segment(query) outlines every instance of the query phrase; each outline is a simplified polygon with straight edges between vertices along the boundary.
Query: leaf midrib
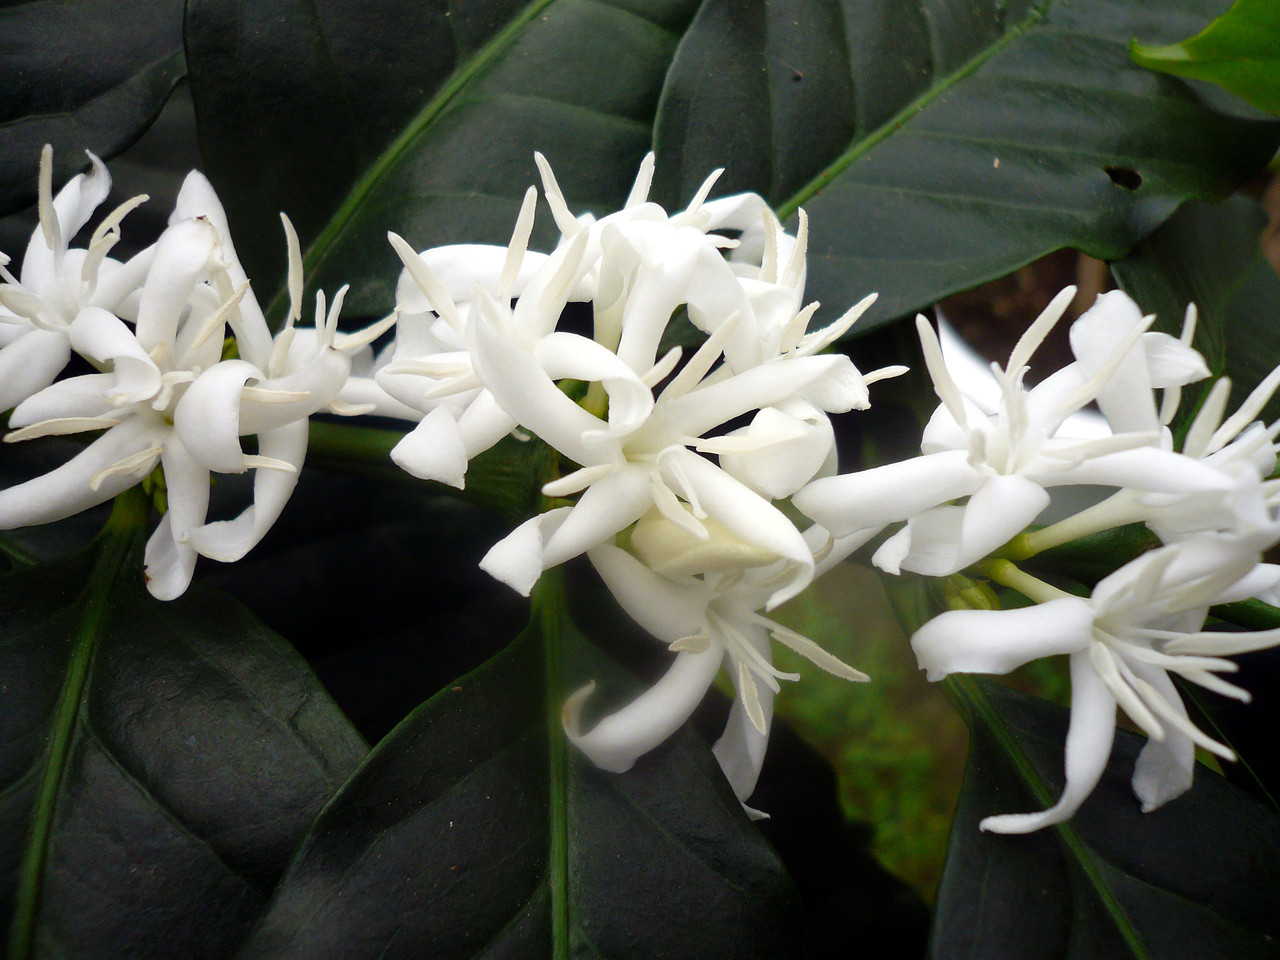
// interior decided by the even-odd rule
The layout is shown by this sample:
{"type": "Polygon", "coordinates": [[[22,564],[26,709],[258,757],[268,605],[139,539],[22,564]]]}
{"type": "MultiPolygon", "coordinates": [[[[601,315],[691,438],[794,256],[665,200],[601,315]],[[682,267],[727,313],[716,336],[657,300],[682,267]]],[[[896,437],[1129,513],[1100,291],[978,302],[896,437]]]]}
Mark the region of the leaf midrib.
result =
{"type": "MultiPolygon", "coordinates": [[[[533,0],[486,43],[473,57],[457,70],[379,157],[356,184],[320,234],[308,249],[304,261],[304,274],[312,271],[355,215],[367,195],[406,152],[422,130],[435,120],[471,80],[494,60],[496,56],[510,45],[521,30],[556,0],[533,0]]],[[[281,317],[287,306],[287,285],[281,285],[267,311],[268,320],[273,321],[281,317]]]]}
{"type": "MultiPolygon", "coordinates": [[[[970,677],[954,676],[947,681],[972,708],[977,717],[997,740],[1022,780],[1037,800],[1047,808],[1054,804],[1054,797],[1028,757],[992,705],[985,691],[970,677]]],[[[1107,887],[1097,866],[1081,838],[1068,820],[1053,826],[1060,840],[1086,878],[1136,960],[1152,960],[1141,937],[1112,891],[1107,887]]]]}
{"type": "Polygon", "coordinates": [[[18,880],[12,924],[9,933],[9,957],[13,960],[22,960],[32,955],[36,920],[47,861],[49,836],[71,742],[79,715],[92,657],[102,630],[109,594],[125,568],[125,561],[145,518],[146,504],[137,488],[117,498],[115,508],[104,531],[100,553],[81,596],[79,624],[69,659],[64,681],[49,729],[49,742],[18,880]]]}
{"type": "Polygon", "coordinates": [[[785,219],[842,173],[883,141],[903,128],[912,119],[959,82],[974,73],[989,60],[1019,38],[1030,28],[1045,21],[1047,11],[1053,0],[1041,0],[1019,21],[1010,27],[995,41],[981,50],[943,78],[936,81],[886,121],[866,136],[852,144],[844,153],[820,172],[795,194],[775,209],[779,218],[785,219]]]}

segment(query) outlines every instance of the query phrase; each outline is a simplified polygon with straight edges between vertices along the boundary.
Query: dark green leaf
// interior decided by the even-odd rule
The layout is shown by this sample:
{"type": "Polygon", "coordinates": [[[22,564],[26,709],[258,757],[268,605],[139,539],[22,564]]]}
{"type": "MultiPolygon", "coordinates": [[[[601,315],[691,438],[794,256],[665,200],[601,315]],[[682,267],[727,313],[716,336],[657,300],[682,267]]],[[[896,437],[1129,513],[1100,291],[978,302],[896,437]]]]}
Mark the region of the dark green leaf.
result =
{"type": "MultiPolygon", "coordinates": [[[[394,18],[403,3],[355,4],[366,21],[391,24],[387,41],[429,62],[415,84],[406,84],[395,68],[371,67],[371,88],[406,87],[396,97],[396,122],[377,126],[383,144],[389,129],[400,132],[383,153],[342,145],[340,163],[329,169],[328,142],[338,121],[307,113],[296,144],[284,151],[279,174],[241,228],[279,237],[274,210],[286,204],[277,181],[286,177],[300,181],[295,196],[313,238],[306,260],[309,280],[321,286],[353,285],[348,301],[351,314],[376,314],[389,309],[399,264],[384,237],[388,228],[398,231],[417,248],[457,242],[507,242],[525,189],[537,180],[532,153],[543,149],[577,207],[606,209],[621,205],[650,141],[650,127],[664,73],[681,32],[694,12],[695,0],[661,0],[640,4],[623,0],[536,0],[520,5],[504,0],[438,4],[403,25],[394,18]],[[319,200],[307,200],[313,178],[319,200]]],[[[264,132],[319,91],[322,104],[355,97],[348,74],[317,54],[293,60],[298,72],[283,77],[252,44],[251,22],[260,15],[228,0],[200,0],[193,12],[191,59],[202,131],[237,129],[246,113],[264,132]],[[229,70],[252,96],[234,105],[201,93],[221,83],[229,70]],[[206,51],[220,67],[205,72],[206,51]],[[245,37],[240,48],[222,38],[245,37]]],[[[317,27],[299,15],[287,18],[275,35],[286,50],[313,50],[317,27]]],[[[223,170],[217,155],[208,154],[215,181],[241,186],[242,169],[234,164],[223,170]]],[[[535,240],[552,236],[545,222],[535,240]]]]}
{"type": "Polygon", "coordinates": [[[174,604],[163,604],[144,594],[128,531],[117,529],[93,558],[89,556],[0,578],[0,687],[7,691],[0,736],[0,892],[13,960],[35,956],[163,958],[225,956],[247,932],[313,815],[362,758],[366,747],[290,647],[225,596],[195,590],[174,604]]]}
{"type": "Polygon", "coordinates": [[[1066,710],[986,681],[963,681],[953,686],[970,712],[971,752],[935,918],[933,955],[940,958],[1121,958],[1273,958],[1280,942],[1280,917],[1274,909],[1280,886],[1280,817],[1204,767],[1198,768],[1193,790],[1150,814],[1141,814],[1128,782],[1143,738],[1119,730],[1110,764],[1094,794],[1068,824],[1020,837],[980,833],[977,822],[991,814],[1034,810],[1047,806],[1062,788],[1062,746],[1065,737],[1066,710]]]}
{"type": "Polygon", "coordinates": [[[55,181],[65,179],[85,166],[84,149],[109,157],[129,145],[151,123],[185,70],[182,46],[182,4],[177,0],[142,0],[129,6],[127,15],[111,0],[45,0],[0,6],[0,35],[6,39],[0,52],[0,81],[6,93],[0,103],[0,215],[19,209],[34,201],[40,148],[47,142],[54,145],[55,181]]]}
{"type": "MultiPolygon", "coordinates": [[[[1280,277],[1261,253],[1258,241],[1268,219],[1255,202],[1239,195],[1220,205],[1190,203],[1177,212],[1164,226],[1126,258],[1111,265],[1119,284],[1149,313],[1157,313],[1157,328],[1176,334],[1180,331],[1186,304],[1195,302],[1200,316],[1195,342],[1215,374],[1233,378],[1233,404],[1238,404],[1280,361],[1280,277]]],[[[1280,403],[1273,401],[1263,412],[1268,423],[1280,415],[1280,403]]],[[[1184,415],[1195,410],[1193,398],[1183,403],[1184,415]]],[[[1203,386],[1189,390],[1190,399],[1207,388],[1203,386]]]]}
{"type": "Polygon", "coordinates": [[[1146,46],[1134,41],[1131,45],[1131,54],[1136,62],[1151,69],[1179,76],[1208,80],[1217,83],[1256,106],[1274,113],[1280,113],[1280,6],[1272,0],[1237,0],[1228,12],[1217,18],[1198,34],[1179,43],[1160,46],[1146,46]]]}
{"type": "Polygon", "coordinates": [[[561,610],[544,608],[542,620],[503,653],[428,701],[385,739],[324,811],[295,858],[259,927],[242,952],[242,958],[366,958],[560,957],[659,958],[784,958],[797,950],[793,890],[770,849],[753,829],[706,748],[686,732],[644,757],[625,775],[602,773],[569,747],[559,728],[558,709],[566,688],[559,663],[563,654],[569,674],[603,676],[599,655],[584,663],[585,646],[551,625],[563,623],[561,610]]]}
{"type": "Polygon", "coordinates": [[[305,245],[313,240],[358,178],[457,67],[520,7],[520,0],[493,0],[479,5],[415,0],[302,0],[246,4],[216,0],[192,0],[187,4],[186,35],[205,166],[226,207],[240,256],[262,295],[272,293],[284,275],[285,247],[277,213],[287,212],[305,245]]]}
{"type": "Polygon", "coordinates": [[[679,47],[665,86],[657,127],[658,168],[670,202],[687,197],[712,167],[727,166],[726,183],[734,189],[758,189],[789,215],[802,204],[810,215],[808,295],[839,311],[872,290],[881,294],[859,331],[1004,274],[1055,249],[1072,246],[1108,260],[1122,255],[1189,197],[1218,197],[1265,164],[1275,150],[1278,126],[1210,104],[1182,83],[1151,74],[1132,64],[1125,45],[1134,33],[1173,39],[1200,27],[1223,3],[1185,0],[1154,6],[1134,0],[1044,0],[1040,3],[956,0],[938,3],[856,0],[709,0],[679,47]]]}

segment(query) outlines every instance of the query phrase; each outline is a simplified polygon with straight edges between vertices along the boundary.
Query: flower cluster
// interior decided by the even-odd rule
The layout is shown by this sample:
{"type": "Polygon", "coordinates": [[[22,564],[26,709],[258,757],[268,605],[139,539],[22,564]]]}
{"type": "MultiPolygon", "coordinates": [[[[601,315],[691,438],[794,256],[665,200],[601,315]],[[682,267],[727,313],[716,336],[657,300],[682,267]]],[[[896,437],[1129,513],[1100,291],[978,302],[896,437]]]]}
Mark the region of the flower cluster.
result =
{"type": "Polygon", "coordinates": [[[1177,450],[1171,430],[1183,387],[1210,374],[1193,343],[1194,308],[1180,338],[1157,333],[1125,293],[1107,293],[1069,329],[1074,362],[1028,387],[1029,362],[1075,294],[1063,290],[992,372],[998,402],[983,406],[953,378],[932,325],[917,319],[926,365],[941,403],[924,430],[920,457],[842,475],[830,415],[869,408],[869,384],[906,371],[898,365],[862,374],[844,353],[824,353],[874,301],[871,294],[828,326],[809,331],[819,304],[804,302],[808,224],[802,210],[793,235],[754,193],[710,200],[714,173],[685,209],[671,214],[648,198],[654,158],[646,158],[623,209],[599,218],[572,212],[544,158],[535,157],[559,238],[548,254],[528,249],[539,191],[529,187],[507,246],[458,244],[418,252],[394,233],[388,239],[403,264],[393,315],[355,334],[337,331],[344,287],[329,308],[318,294],[314,328],[297,329],[303,285],[300,247],[287,218],[290,316],[273,336],[236,255],[220,203],[199,172],[187,176],[164,234],[127,262],[110,257],[135,198],[104,217],[83,249],[70,246],[110,190],[100,161],[52,196],[50,148],[44,150],[39,183],[39,220],[16,278],[0,260],[0,409],[10,410],[6,443],[57,435],[97,434],[72,458],[47,474],[0,491],[0,530],[60,519],[148,480],[164,513],[145,550],[149,589],[162,599],[184,592],[198,556],[235,561],[258,542],[284,509],[305,456],[311,414],[376,414],[412,423],[391,458],[410,475],[463,489],[470,461],[509,435],[537,438],[555,453],[541,489],[544,508],[489,549],[481,568],[526,596],[546,570],[584,554],[627,614],[672,652],[666,675],[631,703],[589,725],[583,722],[593,683],[570,695],[561,712],[566,735],[604,770],[623,771],[682,726],[723,667],[737,692],[715,754],[742,802],[754,791],[783,674],[772,662],[774,640],[848,681],[867,677],[767,615],[857,548],[878,539],[872,562],[890,574],[978,575],[1020,592],[1034,604],[1009,610],[951,609],[923,625],[910,640],[920,664],[935,681],[957,672],[1006,673],[1040,656],[1067,655],[1073,690],[1063,797],[1048,811],[987,817],[983,829],[1022,833],[1068,819],[1094,788],[1108,760],[1119,706],[1149,736],[1132,781],[1145,810],[1157,807],[1190,787],[1196,745],[1229,759],[1231,751],[1192,725],[1171,676],[1244,701],[1249,694],[1220,676],[1236,668],[1229,655],[1280,643],[1280,631],[1221,632],[1205,628],[1211,606],[1250,597],[1280,601],[1280,568],[1261,559],[1280,539],[1280,481],[1273,480],[1280,427],[1254,422],[1280,383],[1275,371],[1228,417],[1229,381],[1209,389],[1177,450]],[[1018,568],[1017,563],[1077,537],[1142,521],[1163,543],[1102,579],[1088,597],[1069,593],[1018,568]],[[234,520],[208,520],[210,475],[254,471],[253,502],[234,520]],[[1045,528],[1033,527],[1062,487],[1112,488],[1108,498],[1045,528]],[[1107,421],[1104,433],[1077,434],[1078,413],[1095,403],[1107,421]],[[66,374],[74,355],[95,372],[66,374]],[[395,330],[375,357],[371,343],[395,330]]]}
{"type": "Polygon", "coordinates": [[[290,248],[292,309],[286,328],[273,338],[236,255],[222,208],[207,179],[193,171],[185,180],[166,229],[156,242],[124,263],[110,257],[126,213],[148,198],[135,197],[104,217],[83,249],[69,245],[110,192],[110,178],[103,164],[90,154],[91,172],[76,176],[54,197],[51,188],[51,148],[42,153],[39,187],[39,226],[31,237],[17,278],[0,265],[0,409],[12,408],[5,443],[58,435],[99,434],[70,460],[46,474],[0,491],[0,530],[53,521],[94,506],[149,478],[163,491],[167,509],[145,550],[148,587],[157,598],[172,599],[187,589],[198,554],[224,561],[237,560],[258,542],[280,514],[293,489],[306,452],[309,415],[321,410],[350,413],[339,397],[351,369],[350,354],[390,324],[348,337],[336,333],[341,291],[327,313],[320,297],[314,330],[295,330],[302,284],[298,243],[285,219],[290,248]],[[242,473],[255,470],[253,503],[232,520],[207,522],[211,473],[242,473]],[[58,379],[75,353],[93,372],[58,379]],[[240,437],[255,436],[258,452],[244,453],[240,437]]]}
{"type": "Polygon", "coordinates": [[[762,614],[805,589],[816,573],[866,540],[864,535],[835,542],[818,526],[802,532],[775,503],[836,468],[835,441],[829,415],[868,407],[868,384],[903,367],[861,374],[846,355],[818,353],[850,327],[874,298],[868,297],[824,330],[808,331],[818,304],[804,304],[806,221],[794,236],[786,232],[761,197],[751,194],[706,201],[717,176],[709,178],[687,208],[672,215],[648,199],[653,157],[646,158],[624,209],[599,219],[572,214],[545,159],[538,157],[544,192],[561,237],[549,255],[527,251],[537,191],[529,189],[508,247],[452,246],[416,253],[398,237],[389,238],[406,265],[398,286],[396,342],[378,367],[375,382],[396,402],[419,412],[420,421],[393,452],[393,460],[414,475],[463,487],[468,461],[514,430],[535,435],[559,453],[563,469],[541,491],[554,506],[523,524],[490,550],[480,566],[526,596],[545,570],[585,553],[628,613],[676,654],[667,676],[636,701],[583,733],[580,714],[590,686],[564,704],[564,726],[571,739],[603,768],[620,772],[684,723],[724,663],[738,692],[725,735],[715,749],[741,799],[754,788],[781,673],[771,664],[770,635],[840,677],[866,677],[762,614]],[[663,335],[681,314],[707,338],[687,357],[679,346],[660,352],[663,335]],[[589,306],[590,334],[564,328],[570,302],[589,306]]]}
{"type": "Polygon", "coordinates": [[[1037,602],[1031,607],[1007,610],[951,610],[926,623],[910,641],[920,663],[934,681],[956,672],[1006,673],[1040,656],[1068,655],[1073,699],[1066,749],[1066,790],[1054,807],[1039,813],[990,816],[982,828],[1007,834],[1031,831],[1069,818],[1097,784],[1110,754],[1118,705],[1148,736],[1132,782],[1144,810],[1152,810],[1190,788],[1196,745],[1231,760],[1233,753],[1192,725],[1171,675],[1244,701],[1249,694],[1218,676],[1237,668],[1227,655],[1280,644],[1280,631],[1215,633],[1204,629],[1210,606],[1252,597],[1275,599],[1280,568],[1262,562],[1262,552],[1280,540],[1275,469],[1279,428],[1253,422],[1280,382],[1280,370],[1271,375],[1224,421],[1230,381],[1219,379],[1191,423],[1179,452],[1168,427],[1178,408],[1181,387],[1209,375],[1202,357],[1190,346],[1196,320],[1191,307],[1181,339],[1148,331],[1151,322],[1122,291],[1106,294],[1070,327],[1073,362],[1030,389],[1023,385],[1029,359],[1075,293],[1069,288],[1056,299],[1016,345],[1006,367],[992,369],[1002,396],[997,410],[980,410],[949,376],[934,330],[921,318],[918,329],[940,405],[924,432],[921,458],[812,482],[793,499],[804,513],[840,535],[906,521],[877,551],[872,560],[885,571],[947,576],[978,562],[977,571],[1037,602]],[[1073,595],[1023,572],[1014,563],[1069,540],[1133,522],[1145,522],[1165,546],[1139,556],[1099,582],[1088,598],[1073,595]],[[1049,489],[1075,483],[1114,487],[1109,498],[1051,526],[1023,534],[1050,502],[1049,489]],[[1110,427],[1103,437],[1073,439],[1063,427],[1070,416],[1095,401],[1110,427]]]}

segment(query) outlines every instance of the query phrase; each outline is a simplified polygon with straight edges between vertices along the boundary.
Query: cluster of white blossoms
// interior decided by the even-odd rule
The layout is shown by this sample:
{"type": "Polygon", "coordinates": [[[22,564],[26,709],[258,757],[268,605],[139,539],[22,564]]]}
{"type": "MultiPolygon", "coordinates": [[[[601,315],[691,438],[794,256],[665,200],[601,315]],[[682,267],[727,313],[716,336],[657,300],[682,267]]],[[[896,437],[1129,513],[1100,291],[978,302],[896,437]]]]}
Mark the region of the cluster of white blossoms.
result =
{"type": "Polygon", "coordinates": [[[1204,629],[1210,606],[1251,598],[1276,602],[1280,567],[1262,562],[1262,552],[1280,541],[1280,486],[1273,480],[1280,424],[1267,428],[1255,420],[1280,383],[1280,370],[1273,373],[1224,421],[1230,381],[1215,382],[1176,451],[1169,426],[1179,406],[1180,388],[1210,374],[1201,355],[1191,348],[1196,313],[1190,307],[1181,339],[1148,331],[1151,322],[1122,291],[1106,294],[1069,329],[1074,361],[1029,390],[1023,382],[1031,356],[1075,294],[1071,288],[1059,295],[1016,345],[1004,370],[992,365],[1002,396],[997,410],[980,410],[950,378],[933,329],[921,318],[918,325],[925,356],[941,404],[924,431],[921,457],[871,470],[815,480],[793,498],[803,512],[840,536],[906,522],[878,548],[872,560],[885,571],[947,576],[969,567],[1035,601],[1034,606],[1005,610],[951,610],[929,621],[910,639],[920,664],[932,681],[959,672],[1003,674],[1042,656],[1068,655],[1073,696],[1065,759],[1066,787],[1058,803],[1043,812],[988,817],[981,828],[1009,834],[1032,831],[1070,818],[1096,786],[1110,756],[1118,706],[1150,737],[1136,764],[1132,785],[1146,812],[1190,788],[1196,745],[1230,760],[1234,754],[1193,725],[1170,675],[1247,702],[1248,693],[1218,676],[1237,668],[1226,656],[1280,644],[1280,631],[1218,632],[1204,629]],[[1099,582],[1089,597],[1074,596],[1021,570],[1015,563],[1071,539],[1143,521],[1165,545],[1142,554],[1099,582]],[[1109,498],[1046,528],[1022,533],[1050,502],[1049,489],[1077,483],[1116,488],[1109,498]],[[1106,436],[1084,439],[1068,436],[1068,417],[1095,401],[1110,427],[1106,436]]]}
{"type": "Polygon", "coordinates": [[[564,469],[541,489],[551,507],[517,528],[488,552],[480,566],[526,596],[545,570],[585,553],[627,613],[675,654],[666,676],[632,703],[583,731],[580,717],[591,685],[570,697],[562,712],[567,735],[602,768],[621,772],[683,725],[724,665],[737,691],[727,729],[714,749],[741,800],[751,794],[760,768],[779,679],[794,677],[772,666],[770,636],[842,678],[866,677],[763,614],[803,590],[816,575],[867,540],[862,534],[836,541],[816,525],[803,532],[775,503],[837,468],[830,414],[868,407],[868,384],[905,368],[863,374],[842,354],[820,354],[871,304],[871,296],[822,331],[807,329],[818,304],[804,304],[806,229],[788,235],[762,198],[751,193],[707,202],[714,174],[686,209],[672,215],[647,199],[654,161],[646,158],[624,209],[600,219],[571,213],[547,163],[538,156],[544,193],[561,236],[550,255],[527,251],[537,191],[529,188],[509,246],[452,245],[417,254],[395,235],[390,239],[406,265],[398,287],[396,339],[377,364],[375,383],[420,421],[392,453],[396,463],[416,476],[463,487],[468,461],[513,431],[537,436],[559,454],[564,469]],[[679,346],[659,354],[664,332],[682,313],[707,339],[687,357],[679,346]],[[589,304],[591,335],[561,328],[567,303],[589,304]]]}
{"type": "Polygon", "coordinates": [[[328,312],[319,297],[314,330],[295,329],[302,283],[298,245],[288,221],[292,307],[285,329],[273,338],[235,253],[222,207],[206,178],[194,171],[185,179],[166,230],[155,243],[124,263],[111,258],[125,215],[148,197],[135,197],[104,217],[83,249],[69,246],[109,193],[111,180],[103,164],[90,153],[91,171],[74,177],[54,198],[51,188],[52,149],[44,147],[39,178],[39,219],[16,277],[0,263],[0,408],[10,412],[5,443],[93,432],[100,434],[68,461],[48,473],[0,491],[0,530],[59,520],[103,502],[152,476],[163,488],[168,510],[146,545],[145,564],[149,591],[163,600],[177,597],[188,587],[198,555],[232,562],[252,548],[279,516],[292,491],[307,448],[309,415],[316,412],[358,413],[338,398],[352,367],[349,355],[391,325],[391,319],[358,335],[338,335],[336,326],[342,291],[328,312]],[[211,474],[254,471],[253,502],[234,520],[207,522],[211,474]],[[75,354],[91,372],[59,378],[75,354]],[[244,453],[241,436],[256,437],[257,452],[244,453]]]}
{"type": "Polygon", "coordinates": [[[587,726],[582,716],[594,684],[570,695],[561,712],[566,735],[601,768],[623,772],[685,723],[723,667],[737,692],[715,754],[742,802],[754,791],[783,674],[772,662],[773,640],[849,681],[868,677],[766,615],[859,547],[881,536],[872,561],[885,571],[948,578],[965,570],[1022,592],[1034,605],[1007,610],[953,609],[926,623],[910,641],[930,680],[958,672],[1005,673],[1037,657],[1068,655],[1073,691],[1063,798],[1046,812],[988,817],[983,829],[1021,833],[1068,819],[1097,784],[1111,751],[1118,705],[1149,735],[1132,782],[1145,810],[1155,808],[1190,787],[1196,744],[1227,758],[1232,752],[1192,725],[1170,674],[1241,700],[1249,695],[1219,676],[1236,668],[1226,656],[1280,643],[1280,632],[1205,631],[1209,607],[1245,598],[1280,599],[1280,568],[1261,561],[1280,536],[1276,427],[1254,422],[1280,382],[1276,371],[1227,417],[1228,381],[1213,385],[1176,451],[1170,430],[1183,386],[1210,374],[1192,345],[1194,309],[1180,339],[1157,333],[1124,293],[1107,293],[1070,328],[1074,362],[1028,389],[1028,363],[1075,293],[1064,290],[1018,341],[1005,368],[993,365],[1000,403],[984,410],[953,379],[932,326],[917,320],[926,362],[941,404],[925,429],[919,458],[840,475],[830,415],[869,408],[869,383],[905,372],[902,366],[861,373],[843,353],[824,353],[875,299],[869,295],[827,328],[808,330],[818,304],[805,304],[806,216],[792,236],[754,193],[708,201],[715,175],[674,215],[648,199],[654,159],[646,157],[624,209],[600,218],[571,212],[544,158],[536,157],[559,239],[547,255],[528,250],[538,190],[528,188],[508,246],[452,245],[417,252],[394,233],[388,239],[403,263],[394,314],[354,335],[337,332],[342,290],[329,310],[318,294],[314,329],[296,329],[303,284],[299,245],[286,218],[291,315],[273,337],[236,256],[219,201],[200,173],[188,175],[164,235],[126,263],[109,256],[135,198],[104,218],[83,250],[68,246],[109,192],[100,161],[52,197],[48,147],[40,171],[40,221],[16,278],[0,263],[0,409],[11,409],[7,442],[96,431],[97,437],[51,473],[0,491],[0,530],[55,520],[104,501],[147,478],[166,492],[167,508],[145,551],[150,592],[169,599],[186,590],[198,555],[234,561],[259,541],[284,508],[303,461],[312,413],[377,414],[413,423],[391,456],[409,474],[463,489],[470,460],[509,435],[538,438],[557,455],[541,491],[545,509],[495,544],[480,566],[526,596],[546,570],[584,554],[626,612],[674,655],[665,676],[631,703],[587,726]],[[1163,543],[1100,581],[1089,597],[1072,595],[1017,568],[1017,562],[1079,536],[1144,521],[1163,543]],[[210,474],[255,471],[253,503],[231,521],[207,521],[210,474]],[[1055,487],[1113,487],[1109,498],[1046,528],[1034,528],[1055,487]],[[1096,402],[1110,426],[1104,437],[1071,436],[1075,413],[1096,402]],[[683,317],[706,338],[695,351],[661,345],[683,317]],[[61,377],[74,353],[96,372],[61,377]],[[394,337],[375,355],[369,344],[394,327],[394,337]]]}

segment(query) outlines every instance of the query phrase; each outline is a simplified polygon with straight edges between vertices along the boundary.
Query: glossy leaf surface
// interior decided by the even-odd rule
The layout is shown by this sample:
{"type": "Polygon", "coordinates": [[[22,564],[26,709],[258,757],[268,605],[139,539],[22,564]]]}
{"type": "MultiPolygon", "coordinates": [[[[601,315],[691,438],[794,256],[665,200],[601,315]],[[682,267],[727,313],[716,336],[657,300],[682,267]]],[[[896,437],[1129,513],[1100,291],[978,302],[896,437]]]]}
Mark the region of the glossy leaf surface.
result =
{"type": "Polygon", "coordinates": [[[567,633],[546,637],[553,620],[542,619],[506,651],[425,703],[384,740],[323,812],[292,864],[242,958],[574,957],[647,958],[666,956],[718,958],[788,957],[797,949],[794,892],[771,851],[750,824],[707,749],[686,731],[640,760],[630,773],[601,773],[568,745],[559,727],[558,708],[567,674],[601,676],[598,654],[585,666],[586,648],[567,633]]]}
{"type": "Polygon", "coordinates": [[[107,158],[131,144],[153,120],[185,70],[182,42],[182,5],[180,0],[143,0],[129,5],[128,16],[121,16],[122,8],[109,0],[48,0],[5,4],[0,10],[0,80],[5,92],[0,102],[0,216],[18,209],[36,200],[36,172],[43,144],[54,145],[55,183],[66,179],[86,166],[85,148],[107,158]]]}
{"type": "Polygon", "coordinates": [[[1280,113],[1280,7],[1271,0],[1236,0],[1231,9],[1194,36],[1175,44],[1151,46],[1134,42],[1130,48],[1135,62],[1151,69],[1175,75],[1213,81],[1258,107],[1273,113],[1280,113]]]}
{"type": "Polygon", "coordinates": [[[1223,4],[1190,0],[1153,5],[1126,0],[1059,0],[1039,3],[957,2],[932,3],[714,0],[704,5],[671,65],[656,126],[659,173],[672,201],[687,198],[710,169],[725,165],[727,189],[757,189],[789,214],[804,205],[811,226],[808,295],[837,312],[873,290],[881,297],[858,327],[863,330],[1005,273],[1057,248],[1074,247],[1107,260],[1121,256],[1189,197],[1218,197],[1267,161],[1276,146],[1276,126],[1211,107],[1185,85],[1146,73],[1130,61],[1126,44],[1134,33],[1173,38],[1200,27],[1223,4]]]}
{"type": "Polygon", "coordinates": [[[150,598],[132,578],[141,574],[109,540],[96,559],[78,559],[9,575],[0,580],[0,668],[7,694],[0,745],[1,806],[0,887],[11,957],[226,957],[247,931],[315,812],[363,756],[366,747],[290,647],[225,596],[196,590],[167,606],[150,598]]]}
{"type": "Polygon", "coordinates": [[[977,823],[987,815],[1040,809],[1052,802],[1062,788],[1062,752],[1067,720],[1066,710],[989,682],[965,679],[953,686],[970,715],[971,753],[936,911],[932,955],[939,958],[1142,958],[1229,957],[1239,960],[1273,957],[1280,929],[1273,898],[1280,880],[1280,816],[1202,766],[1191,791],[1154,812],[1142,815],[1129,783],[1143,738],[1119,730],[1107,771],[1091,797],[1069,823],[1020,837],[980,833],[977,823]]]}
{"type": "MultiPolygon", "coordinates": [[[[379,118],[376,140],[392,128],[400,131],[382,153],[341,145],[354,135],[339,134],[339,158],[315,157],[316,136],[333,126],[329,118],[307,107],[304,136],[270,161],[280,180],[299,178],[289,213],[308,224],[308,281],[331,289],[350,282],[349,312],[373,314],[388,310],[399,264],[384,235],[394,228],[417,248],[460,242],[507,242],[525,189],[537,180],[533,151],[546,152],[565,190],[582,209],[608,210],[622,204],[650,140],[650,127],[666,67],[696,4],[691,0],[658,0],[648,3],[536,0],[522,5],[506,0],[431,5],[407,4],[419,12],[402,24],[394,12],[405,4],[381,0],[376,4],[353,4],[398,52],[426,61],[418,80],[394,93],[397,124],[379,118]],[[297,177],[303,162],[320,167],[310,177],[297,177]]],[[[264,131],[278,125],[289,130],[295,101],[329,103],[363,92],[335,61],[318,56],[297,64],[300,72],[285,77],[258,55],[243,63],[224,37],[254,43],[250,21],[259,15],[226,0],[199,0],[190,18],[192,67],[202,132],[248,123],[264,131]],[[230,89],[275,91],[270,98],[220,99],[230,71],[241,75],[230,89]]],[[[274,187],[242,220],[243,228],[279,236],[275,215],[286,195],[274,187]]],[[[315,26],[300,7],[279,25],[281,43],[309,51],[317,45],[315,26]]],[[[214,182],[239,182],[247,170],[239,152],[209,156],[214,182]]],[[[371,124],[358,100],[356,110],[344,105],[342,114],[355,114],[357,131],[371,124]]],[[[377,88],[389,85],[385,74],[377,73],[377,88]]],[[[539,236],[548,240],[549,217],[539,236]]]]}

